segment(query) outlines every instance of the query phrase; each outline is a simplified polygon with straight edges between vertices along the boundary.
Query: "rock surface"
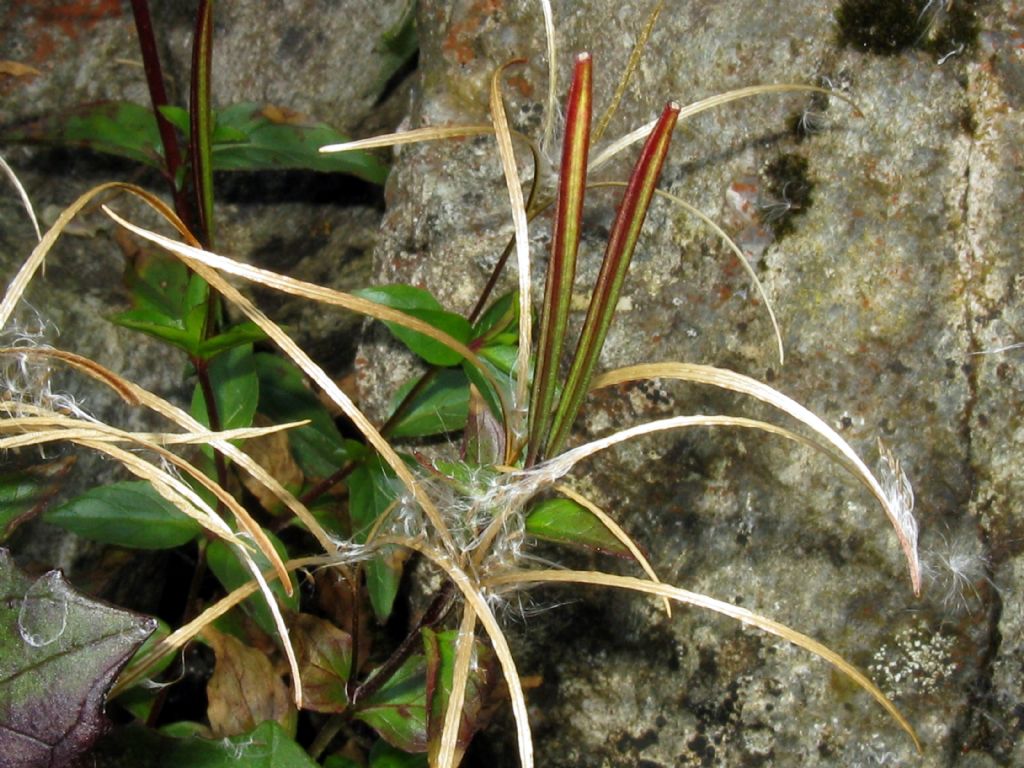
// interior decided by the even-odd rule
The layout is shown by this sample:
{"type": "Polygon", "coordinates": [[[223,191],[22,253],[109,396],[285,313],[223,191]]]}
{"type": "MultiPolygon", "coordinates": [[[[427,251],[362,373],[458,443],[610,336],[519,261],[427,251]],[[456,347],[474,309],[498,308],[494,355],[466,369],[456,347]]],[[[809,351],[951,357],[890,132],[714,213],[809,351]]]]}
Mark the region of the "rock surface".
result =
{"type": "MultiPolygon", "coordinates": [[[[218,4],[215,16],[214,105],[256,100],[307,113],[346,132],[365,126],[393,128],[395,106],[404,106],[405,90],[398,88],[394,102],[377,103],[397,64],[380,43],[383,35],[401,20],[409,5],[403,0],[383,0],[343,14],[323,12],[333,4],[313,2],[218,4]],[[338,74],[347,60],[351,74],[338,74]]],[[[217,176],[219,243],[225,252],[246,256],[255,263],[329,285],[349,288],[366,283],[369,250],[376,238],[382,201],[379,189],[345,177],[289,172],[217,176]]],[[[0,126],[93,101],[109,99],[150,103],[131,11],[127,3],[82,0],[70,3],[20,3],[0,9],[0,57],[27,69],[0,68],[0,126]]],[[[30,287],[29,301],[48,322],[49,343],[89,356],[143,386],[186,405],[191,397],[183,355],[146,337],[114,326],[105,317],[128,306],[119,278],[125,264],[112,221],[95,208],[82,215],[48,258],[47,271],[30,287]]],[[[17,172],[46,228],[74,198],[98,183],[127,179],[166,195],[162,180],[128,163],[85,152],[2,145],[0,151],[17,172]]],[[[328,369],[341,375],[351,362],[360,320],[276,296],[260,295],[260,300],[328,369]]],[[[182,104],[187,97],[190,50],[195,2],[151,2],[170,100],[182,104]]],[[[17,552],[22,561],[62,567],[71,579],[102,557],[98,548],[50,529],[19,538],[17,552]]],[[[15,192],[4,178],[0,206],[0,268],[5,286],[36,240],[15,192]]],[[[131,428],[162,428],[165,424],[127,408],[110,392],[70,377],[56,385],[81,398],[86,411],[106,421],[131,428]]],[[[117,475],[113,465],[83,454],[65,492],[69,495],[117,475]]],[[[137,216],[141,213],[122,199],[114,207],[137,216]]],[[[22,317],[23,325],[36,322],[31,310],[22,317]]]]}
{"type": "MultiPolygon", "coordinates": [[[[769,382],[822,416],[873,463],[878,437],[895,450],[915,486],[927,583],[915,600],[891,530],[861,486],[822,458],[776,440],[729,432],[676,434],[621,447],[577,473],[576,483],[595,494],[646,547],[662,579],[759,611],[820,639],[869,672],[911,720],[925,744],[922,756],[876,705],[806,654],[712,616],[685,610],[669,622],[644,598],[548,590],[535,595],[541,606],[572,602],[530,618],[517,634],[521,672],[544,680],[529,696],[540,765],[990,765],[1019,763],[1022,702],[1020,573],[1022,536],[1017,484],[1020,351],[996,351],[1019,340],[1019,226],[1011,212],[1021,190],[1019,10],[1013,3],[798,2],[780,5],[740,1],[668,3],[606,137],[615,137],[653,118],[667,98],[689,101],[753,83],[822,83],[854,98],[864,115],[834,97],[762,96],[699,115],[679,127],[661,184],[724,224],[747,248],[780,318],[788,357],[779,365],[766,315],[736,260],[698,222],[668,205],[654,204],[626,286],[626,310],[614,321],[601,366],[677,359],[726,366],[769,382]],[[897,40],[875,22],[889,12],[918,32],[897,40]]],[[[467,311],[511,230],[504,183],[491,141],[484,138],[404,148],[392,174],[376,268],[379,279],[427,286],[451,309],[467,311]]],[[[515,56],[529,59],[507,73],[505,95],[512,126],[541,140],[548,87],[539,2],[420,2],[421,84],[413,125],[486,122],[488,85],[494,68],[515,56]]],[[[555,2],[559,99],[567,87],[572,51],[590,50],[595,60],[595,116],[605,109],[652,3],[555,2]]],[[[645,419],[683,412],[763,413],[735,397],[663,383],[594,395],[580,434],[595,435],[645,419]]],[[[615,207],[611,192],[590,193],[577,291],[587,296],[615,207]]],[[[382,337],[362,349],[364,401],[376,404],[406,372],[382,337]]],[[[476,747],[481,763],[515,766],[513,743],[496,736],[476,747]]],[[[536,264],[543,264],[549,225],[538,220],[530,230],[536,264]]],[[[625,160],[602,175],[619,180],[629,171],[625,160]]]]}
{"type": "MultiPolygon", "coordinates": [[[[645,598],[551,589],[534,593],[538,606],[560,606],[510,625],[522,673],[542,679],[528,694],[539,766],[846,765],[990,766],[1024,764],[1024,524],[1019,499],[1021,350],[1003,348],[1023,340],[1019,216],[1024,78],[1020,57],[1022,10],[1011,0],[920,2],[795,0],[785,5],[742,0],[668,2],[606,137],[616,137],[652,118],[668,97],[687,102],[750,83],[823,83],[855,99],[864,116],[836,98],[762,96],[702,114],[679,127],[662,184],[720,222],[749,250],[782,324],[788,359],[780,366],[763,306],[730,253],[692,218],[658,201],[651,212],[601,366],[672,359],[721,365],[766,380],[822,416],[873,463],[879,436],[896,451],[915,487],[927,577],[922,598],[914,599],[891,530],[865,490],[838,468],[798,447],[735,432],[675,434],[625,446],[594,462],[574,478],[643,543],[662,579],[759,611],[819,639],[867,671],[894,699],[923,737],[923,756],[872,701],[805,653],[706,613],[682,609],[669,621],[645,598]],[[923,8],[935,24],[901,41],[879,34],[874,20],[893,9],[913,29],[923,8]]],[[[361,280],[358,256],[377,239],[375,277],[427,286],[452,309],[467,310],[511,231],[504,182],[489,138],[404,148],[387,188],[387,212],[378,237],[375,208],[287,198],[264,208],[242,193],[221,208],[227,240],[262,263],[344,286],[361,280]]],[[[388,27],[405,2],[365,3],[373,28],[337,12],[314,15],[333,4],[296,1],[225,5],[217,98],[282,100],[352,131],[366,124],[367,83],[380,81],[367,29],[388,27]]],[[[506,101],[513,126],[536,138],[544,132],[547,77],[539,3],[529,0],[420,0],[420,88],[411,115],[414,125],[485,122],[490,74],[511,57],[529,58],[506,76],[506,101]]],[[[146,101],[130,19],[121,3],[89,0],[75,18],[54,17],[44,2],[0,11],[3,56],[35,66],[40,75],[0,80],[0,123],[52,106],[105,97],[146,101]]],[[[120,268],[108,227],[97,213],[55,259],[35,301],[74,342],[66,344],[154,387],[180,381],[181,360],[95,319],[111,310],[110,274],[120,268]]],[[[595,115],[606,109],[652,2],[556,1],[559,99],[567,86],[572,51],[590,50],[595,58],[595,115]]],[[[701,411],[766,415],[740,398],[663,383],[604,392],[591,398],[581,436],[664,415],[701,411]]],[[[65,205],[90,184],[127,171],[81,158],[5,149],[39,207],[65,205]]],[[[363,399],[378,410],[409,368],[390,341],[379,334],[361,350],[363,399]]],[[[615,208],[614,192],[590,194],[578,291],[588,294],[615,208]]],[[[274,307],[299,328],[320,359],[351,345],[352,326],[281,303],[274,307]]],[[[175,93],[182,94],[191,3],[159,3],[175,93]]],[[[7,274],[24,257],[32,238],[12,196],[0,202],[0,263],[7,274]]],[[[509,733],[496,727],[472,748],[466,764],[517,765],[509,733]]],[[[538,220],[531,229],[537,264],[543,264],[548,224],[538,220]]],[[[602,175],[621,180],[632,158],[623,157],[602,175]]],[[[558,121],[547,153],[557,154],[558,121]]],[[[92,399],[100,415],[114,404],[92,399]]]]}

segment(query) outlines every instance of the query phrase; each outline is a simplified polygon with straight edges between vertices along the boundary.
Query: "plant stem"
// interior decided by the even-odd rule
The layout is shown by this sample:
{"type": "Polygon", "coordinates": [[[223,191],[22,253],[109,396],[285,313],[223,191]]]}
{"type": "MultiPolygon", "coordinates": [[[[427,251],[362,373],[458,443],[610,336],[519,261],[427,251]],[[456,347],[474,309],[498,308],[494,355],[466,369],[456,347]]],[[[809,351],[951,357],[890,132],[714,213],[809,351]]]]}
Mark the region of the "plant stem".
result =
{"type": "Polygon", "coordinates": [[[165,117],[159,108],[169,105],[164,82],[163,73],[153,29],[148,0],[131,0],[131,4],[150,97],[164,152],[165,171],[175,202],[175,211],[190,230],[191,210],[183,189],[177,185],[177,176],[182,164],[182,159],[176,131],[174,127],[165,117]]]}
{"type": "Polygon", "coordinates": [[[299,497],[299,501],[303,504],[307,506],[316,500],[325,493],[332,487],[343,480],[357,467],[356,462],[348,461],[332,474],[319,482],[299,497]]]}
{"type": "MultiPolygon", "coordinates": [[[[441,369],[431,366],[413,386],[400,403],[392,414],[380,429],[381,434],[386,438],[411,407],[413,402],[437,375],[441,369]]],[[[356,468],[356,462],[348,461],[332,474],[319,482],[299,498],[302,503],[307,505],[313,502],[346,477],[356,468]]]]}
{"type": "Polygon", "coordinates": [[[191,164],[202,242],[204,247],[212,250],[214,246],[212,142],[213,122],[211,100],[212,31],[212,0],[201,0],[197,14],[192,53],[192,72],[189,103],[191,164]]]}
{"type": "MultiPolygon", "coordinates": [[[[196,371],[198,382],[205,402],[209,429],[214,432],[221,431],[221,421],[213,387],[209,372],[209,361],[200,357],[195,357],[191,360],[196,371]]],[[[227,481],[227,464],[223,455],[215,449],[213,455],[217,476],[217,483],[225,488],[227,481]]],[[[224,512],[224,506],[219,499],[217,503],[218,512],[224,512]]],[[[212,291],[208,301],[212,302],[218,300],[212,291]]]]}
{"type": "Polygon", "coordinates": [[[352,708],[357,707],[360,701],[373,695],[394,675],[405,661],[410,657],[421,640],[420,635],[421,630],[439,623],[447,614],[454,602],[455,592],[453,583],[449,581],[443,586],[419,621],[389,658],[381,665],[371,677],[353,691],[350,701],[352,708]]]}
{"type": "MultiPolygon", "coordinates": [[[[468,316],[468,320],[471,324],[475,322],[486,307],[487,302],[499,279],[515,246],[515,238],[513,235],[509,240],[493,269],[484,288],[481,292],[474,307],[468,316]]],[[[539,187],[539,164],[537,154],[534,150],[534,172],[529,194],[525,204],[528,221],[533,218],[539,210],[536,206],[536,198],[539,187]]]]}
{"type": "Polygon", "coordinates": [[[359,658],[360,650],[359,636],[361,631],[359,601],[360,592],[359,587],[362,577],[362,567],[358,565],[354,574],[347,574],[339,568],[348,586],[351,597],[351,620],[349,630],[351,641],[351,654],[350,667],[348,671],[348,684],[346,692],[350,700],[355,691],[354,683],[359,671],[359,658]]]}

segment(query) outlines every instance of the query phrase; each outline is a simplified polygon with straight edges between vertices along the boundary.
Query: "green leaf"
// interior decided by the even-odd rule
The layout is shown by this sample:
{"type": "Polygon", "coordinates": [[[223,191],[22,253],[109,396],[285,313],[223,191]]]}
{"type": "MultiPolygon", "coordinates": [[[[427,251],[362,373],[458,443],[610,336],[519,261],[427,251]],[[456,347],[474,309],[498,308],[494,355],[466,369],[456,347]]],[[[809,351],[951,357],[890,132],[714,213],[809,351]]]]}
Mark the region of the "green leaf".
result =
{"type": "Polygon", "coordinates": [[[196,355],[209,359],[220,353],[238,346],[266,340],[266,335],[259,326],[251,322],[245,322],[232,326],[220,334],[199,343],[196,351],[196,355]]]}
{"type": "Polygon", "coordinates": [[[383,548],[381,553],[366,563],[366,581],[369,598],[376,617],[382,624],[389,618],[400,587],[404,563],[408,558],[407,553],[395,547],[383,548]]]}
{"type": "MultiPolygon", "coordinates": [[[[476,367],[464,361],[462,365],[462,369],[469,381],[481,395],[483,399],[494,418],[503,423],[504,416],[499,397],[490,381],[484,377],[476,367]]],[[[511,402],[514,379],[510,375],[509,371],[498,369],[489,358],[489,350],[502,350],[507,348],[501,347],[484,347],[480,352],[480,359],[492,374],[494,379],[503,390],[506,402],[511,402]]],[[[513,348],[512,358],[514,362],[515,352],[513,348]]]]}
{"type": "Polygon", "coordinates": [[[471,495],[481,493],[481,489],[494,484],[502,473],[491,466],[476,466],[463,461],[449,461],[441,459],[434,459],[433,464],[442,482],[448,485],[461,495],[471,495]]]}
{"type": "Polygon", "coordinates": [[[7,551],[0,549],[0,762],[7,768],[35,768],[39,766],[65,766],[90,747],[106,726],[103,711],[104,698],[122,668],[156,625],[155,621],[83,597],[72,590],[58,571],[51,571],[34,580],[19,572],[7,551]]]}
{"type": "Polygon", "coordinates": [[[49,144],[83,148],[98,152],[124,157],[146,164],[159,170],[163,168],[162,147],[155,117],[150,108],[129,102],[101,101],[62,110],[32,121],[0,131],[0,141],[11,143],[49,144]]]}
{"type": "Polygon", "coordinates": [[[215,170],[241,170],[248,171],[298,169],[313,171],[347,173],[376,184],[382,184],[387,176],[387,167],[374,156],[364,152],[319,153],[320,146],[346,142],[347,138],[326,124],[277,106],[251,103],[240,103],[224,108],[215,115],[220,136],[231,139],[213,146],[213,161],[215,170]]]}
{"type": "Polygon", "coordinates": [[[189,272],[183,263],[165,254],[145,252],[134,258],[124,277],[134,308],[110,317],[113,323],[154,336],[183,349],[191,355],[197,355],[201,347],[207,317],[206,306],[209,296],[208,286],[202,278],[189,272]]]}
{"type": "Polygon", "coordinates": [[[137,309],[120,313],[110,317],[111,322],[123,327],[135,330],[161,340],[192,353],[198,349],[199,337],[194,331],[185,329],[182,323],[174,319],[150,309],[137,309]]]}
{"type": "Polygon", "coordinates": [[[284,358],[265,353],[257,353],[253,359],[259,382],[259,411],[277,424],[309,419],[310,424],[288,431],[289,443],[295,458],[306,476],[312,478],[324,478],[330,476],[357,452],[358,444],[343,438],[326,409],[314,393],[306,384],[302,371],[284,358]]]}
{"type": "Polygon", "coordinates": [[[39,514],[58,491],[60,487],[60,482],[74,463],[74,457],[68,456],[43,464],[34,463],[18,466],[23,462],[15,460],[9,452],[4,458],[5,462],[10,468],[0,473],[0,542],[11,535],[18,526],[39,514]]]}
{"type": "Polygon", "coordinates": [[[541,502],[528,513],[526,520],[526,531],[537,538],[558,543],[578,545],[605,553],[629,557],[629,551],[604,525],[592,512],[574,501],[564,498],[556,498],[541,502]]]}
{"type": "Polygon", "coordinates": [[[352,520],[354,540],[358,543],[364,543],[378,518],[389,506],[396,497],[395,478],[391,470],[375,455],[353,471],[348,478],[350,505],[350,516],[352,520]]]}
{"type": "Polygon", "coordinates": [[[160,734],[176,739],[208,738],[210,729],[204,724],[193,721],[184,720],[175,722],[162,726],[158,729],[160,734]]]}
{"type": "MultiPolygon", "coordinates": [[[[445,311],[438,301],[427,291],[407,285],[395,284],[364,289],[353,292],[358,296],[402,311],[427,323],[464,344],[468,343],[472,334],[472,329],[468,321],[459,315],[445,311]]],[[[390,322],[384,322],[389,330],[414,353],[430,364],[445,367],[453,366],[461,363],[462,355],[443,344],[425,335],[390,322]]]]}
{"type": "MultiPolygon", "coordinates": [[[[386,511],[396,496],[395,479],[389,468],[376,456],[352,472],[348,479],[350,503],[349,507],[354,539],[357,543],[365,542],[377,519],[386,511]]],[[[396,548],[389,548],[366,563],[366,582],[371,605],[379,621],[386,621],[391,612],[400,584],[403,566],[406,555],[396,548]]]]}
{"type": "Polygon", "coordinates": [[[354,716],[374,728],[381,737],[393,746],[407,752],[425,752],[427,745],[426,695],[425,691],[426,675],[426,665],[424,656],[416,655],[409,658],[378,691],[360,703],[354,716]]]}
{"type": "MultiPolygon", "coordinates": [[[[148,719],[154,704],[160,693],[160,687],[142,685],[143,680],[139,680],[117,697],[116,702],[143,723],[148,719]]],[[[156,618],[157,625],[155,630],[135,653],[121,674],[130,675],[135,667],[152,651],[154,647],[171,633],[171,627],[165,622],[156,618]]],[[[176,658],[179,651],[169,650],[146,673],[147,678],[152,679],[158,677],[176,658]]]]}
{"type": "MultiPolygon", "coordinates": [[[[459,431],[465,427],[469,409],[469,385],[465,374],[459,369],[442,369],[433,374],[425,387],[413,401],[406,413],[389,431],[392,438],[429,436],[459,431]]],[[[391,412],[401,403],[422,377],[408,382],[397,391],[392,399],[391,412]]]]}
{"type": "Polygon", "coordinates": [[[323,761],[323,768],[362,768],[361,764],[354,760],[340,755],[330,755],[323,761]]]}
{"type": "Polygon", "coordinates": [[[319,768],[318,764],[274,721],[266,721],[247,733],[213,740],[191,735],[174,737],[139,726],[131,726],[117,730],[101,742],[94,754],[98,766],[131,766],[135,768],[319,768]]]}
{"type": "Polygon", "coordinates": [[[157,251],[143,250],[131,260],[125,273],[124,279],[134,308],[151,310],[179,322],[183,320],[189,306],[186,302],[191,278],[191,274],[185,264],[173,256],[157,251]]]}
{"type": "MultiPolygon", "coordinates": [[[[320,146],[345,142],[348,138],[329,126],[281,107],[251,103],[239,103],[214,112],[214,127],[211,135],[213,170],[251,171],[297,169],[313,171],[346,173],[376,184],[383,184],[387,176],[387,166],[374,155],[364,152],[319,153],[320,146]]],[[[163,150],[156,121],[151,108],[129,102],[104,101],[64,110],[0,131],[0,141],[77,147],[128,158],[160,170],[164,169],[163,150]]],[[[188,138],[191,134],[187,112],[178,106],[160,107],[161,113],[188,138]]]]}
{"type": "Polygon", "coordinates": [[[498,343],[515,344],[518,337],[519,297],[518,290],[505,294],[492,303],[473,326],[472,337],[475,342],[482,344],[491,344],[498,343]],[[507,337],[498,341],[496,337],[507,335],[507,337]]]}
{"type": "Polygon", "coordinates": [[[125,282],[131,297],[134,309],[111,316],[111,321],[119,325],[143,332],[184,349],[191,354],[195,354],[204,332],[205,319],[205,305],[208,295],[208,288],[202,279],[190,273],[183,263],[174,258],[160,252],[144,252],[131,260],[125,275],[125,282]]]}
{"type": "Polygon", "coordinates": [[[184,108],[173,105],[163,105],[158,108],[163,117],[182,133],[187,137],[190,131],[188,112],[184,108]]]}
{"type": "MultiPolygon", "coordinates": [[[[222,585],[229,592],[252,580],[252,573],[240,560],[234,548],[219,539],[214,539],[207,548],[207,561],[211,571],[222,585]]],[[[276,636],[277,632],[273,617],[261,592],[247,598],[241,605],[263,631],[271,636],[276,636]]],[[[277,598],[279,605],[288,610],[297,611],[299,606],[299,593],[294,575],[292,576],[293,594],[288,596],[279,580],[270,581],[271,590],[277,598]]],[[[288,559],[288,554],[284,545],[274,534],[268,531],[267,535],[283,561],[288,559]]],[[[253,550],[253,558],[263,572],[269,568],[269,562],[261,552],[253,550]]]]}
{"type": "Polygon", "coordinates": [[[517,346],[502,345],[484,346],[479,352],[479,357],[492,365],[497,372],[507,377],[514,369],[518,350],[517,346]]]}
{"type": "Polygon", "coordinates": [[[362,768],[361,764],[354,760],[340,755],[329,755],[323,762],[323,768],[362,768]]]}
{"type": "MultiPolygon", "coordinates": [[[[414,754],[395,748],[385,741],[381,740],[376,742],[370,750],[369,759],[369,768],[427,768],[428,763],[426,754],[414,754]]],[[[329,767],[325,762],[325,768],[329,767]]]]}
{"type": "Polygon", "coordinates": [[[176,506],[159,495],[148,482],[141,481],[124,481],[94,488],[44,514],[43,518],[46,522],[70,531],[81,537],[114,545],[139,549],[167,549],[179,546],[193,539],[201,530],[199,523],[183,513],[176,506]]]}
{"type": "Polygon", "coordinates": [[[415,55],[419,48],[419,43],[416,28],[416,0],[409,0],[402,16],[394,25],[382,34],[376,50],[379,57],[381,74],[369,92],[377,94],[383,91],[391,77],[415,55]]]}
{"type": "MultiPolygon", "coordinates": [[[[217,407],[220,430],[250,427],[259,402],[259,380],[255,367],[252,346],[248,344],[234,347],[212,359],[208,365],[208,372],[217,407]]],[[[192,415],[203,424],[210,425],[205,399],[201,387],[197,384],[194,393],[191,407],[192,415]]]]}

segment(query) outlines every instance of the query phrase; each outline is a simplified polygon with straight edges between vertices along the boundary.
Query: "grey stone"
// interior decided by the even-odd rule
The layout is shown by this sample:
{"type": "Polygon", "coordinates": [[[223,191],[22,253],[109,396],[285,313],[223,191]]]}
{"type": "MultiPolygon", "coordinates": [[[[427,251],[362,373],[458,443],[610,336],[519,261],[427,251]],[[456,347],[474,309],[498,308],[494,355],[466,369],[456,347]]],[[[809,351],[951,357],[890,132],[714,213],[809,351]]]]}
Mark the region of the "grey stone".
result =
{"type": "MultiPolygon", "coordinates": [[[[1024,761],[1019,744],[1024,714],[1021,577],[1024,528],[1019,499],[1021,350],[1004,348],[1020,341],[1020,105],[1024,99],[1019,14],[1012,2],[928,4],[929,12],[977,8],[979,35],[965,50],[925,50],[945,20],[911,47],[888,57],[840,44],[833,15],[841,3],[694,0],[667,4],[607,137],[615,137],[653,118],[668,97],[684,102],[758,82],[826,83],[855,99],[864,116],[837,99],[763,96],[700,115],[679,128],[662,184],[721,222],[749,248],[782,324],[788,360],[779,366],[766,315],[732,256],[703,227],[666,204],[654,203],[626,288],[627,310],[614,322],[601,367],[668,358],[724,366],[768,381],[827,420],[871,463],[879,436],[898,453],[915,487],[928,577],[921,599],[913,598],[892,532],[867,492],[835,465],[779,440],[723,431],[661,436],[617,449],[575,474],[574,481],[617,516],[645,547],[662,579],[764,613],[824,642],[869,673],[915,725],[925,745],[923,757],[871,699],[802,651],[708,614],[682,608],[668,621],[648,599],[593,590],[542,589],[531,596],[542,611],[521,622],[506,616],[522,674],[541,676],[528,695],[540,766],[682,765],[1014,765],[1024,761]],[[811,199],[792,211],[791,186],[769,184],[770,164],[790,155],[806,159],[811,199]],[[737,190],[748,190],[768,214],[790,209],[789,232],[777,234],[736,210],[737,190]],[[804,114],[817,130],[800,137],[790,127],[804,114]]],[[[467,311],[511,231],[504,181],[489,138],[407,147],[397,154],[375,258],[375,278],[427,286],[451,309],[467,311]]],[[[279,101],[358,132],[376,129],[366,112],[376,75],[369,28],[337,10],[316,17],[312,1],[224,5],[218,31],[217,98],[279,101]]],[[[506,101],[513,126],[536,138],[542,131],[547,80],[538,3],[422,0],[418,15],[422,47],[413,125],[487,121],[487,88],[495,66],[520,55],[529,61],[507,73],[506,101]]],[[[39,67],[37,79],[1,82],[0,123],[47,108],[101,98],[147,99],[129,18],[120,9],[68,25],[14,12],[2,17],[3,56],[39,67]]],[[[78,238],[68,238],[34,301],[81,350],[154,387],[179,387],[181,364],[161,347],[92,321],[117,303],[105,288],[118,268],[106,223],[95,214],[78,238]]],[[[238,201],[223,205],[222,239],[261,263],[341,286],[363,281],[358,254],[377,240],[374,209],[286,204],[269,209],[238,201]],[[295,257],[312,232],[317,249],[295,257]]],[[[556,2],[560,99],[577,49],[594,53],[596,115],[608,104],[650,3],[556,2]]],[[[664,383],[597,393],[579,424],[579,438],[657,416],[697,411],[767,415],[738,397],[664,383]]],[[[388,337],[376,330],[358,358],[364,404],[377,415],[413,366],[388,337]]],[[[77,158],[58,179],[22,149],[11,154],[38,206],[63,206],[98,177],[77,158]]],[[[270,300],[320,358],[351,344],[352,324],[279,298],[270,300]]],[[[577,292],[588,294],[614,211],[614,192],[590,193],[577,292]]],[[[191,5],[167,2],[159,9],[174,93],[182,95],[191,5]]],[[[0,205],[3,269],[11,271],[31,239],[11,196],[0,205]]],[[[508,723],[502,721],[472,750],[496,767],[517,764],[508,723]]],[[[538,220],[531,229],[537,266],[544,265],[549,224],[538,220]]],[[[369,11],[374,24],[389,25],[404,3],[376,3],[369,11]]],[[[624,178],[635,150],[606,170],[606,178],[624,178]]]]}
{"type": "MultiPolygon", "coordinates": [[[[716,364],[768,381],[824,418],[873,464],[877,437],[896,451],[915,487],[926,581],[921,598],[914,598],[890,527],[863,488],[827,460],[777,440],[725,431],[666,435],[615,449],[576,473],[575,481],[595,496],[646,548],[661,579],[771,616],[820,640],[870,673],[913,723],[925,744],[923,756],[874,703],[806,653],[704,613],[682,610],[669,622],[644,598],[549,589],[534,598],[551,608],[513,628],[522,673],[543,678],[528,694],[540,766],[1013,764],[1021,725],[1020,518],[1017,501],[1019,351],[993,351],[1017,340],[1018,225],[1012,211],[1021,191],[1017,114],[1021,80],[1012,47],[1022,32],[1010,4],[927,4],[936,24],[906,49],[887,56],[840,44],[834,16],[838,4],[799,2],[785,5],[739,1],[668,3],[607,135],[613,138],[653,118],[668,97],[687,102],[744,85],[779,82],[824,83],[854,98],[864,115],[837,99],[763,96],[702,114],[679,127],[661,184],[726,225],[751,251],[783,328],[788,360],[779,366],[765,312],[735,260],[700,224],[666,204],[654,203],[625,290],[626,308],[613,323],[600,367],[669,359],[716,364]],[[771,185],[772,163],[791,155],[805,160],[811,200],[794,212],[785,181],[771,185]],[[789,208],[789,232],[750,229],[729,197],[746,186],[762,206],[760,220],[789,208]],[[943,49],[942,31],[964,7],[978,9],[978,39],[943,49]],[[804,136],[791,130],[804,114],[816,130],[804,136]]],[[[388,185],[389,204],[375,258],[378,279],[427,286],[452,310],[467,311],[511,232],[506,193],[493,143],[480,138],[402,148],[388,185]]],[[[421,2],[420,93],[413,110],[413,126],[486,122],[490,74],[513,56],[528,59],[506,75],[506,102],[512,127],[539,139],[547,84],[539,3],[481,2],[421,2]]],[[[555,2],[561,98],[568,83],[572,51],[590,50],[595,60],[595,116],[606,107],[651,3],[555,2]]],[[[578,426],[580,438],[674,412],[766,413],[737,397],[664,383],[595,394],[578,426]]],[[[363,402],[381,414],[390,391],[410,370],[387,337],[376,336],[360,355],[363,402]]],[[[590,192],[577,292],[588,295],[614,209],[613,193],[590,192]]],[[[507,730],[476,747],[496,765],[517,764],[507,730]]],[[[539,219],[530,230],[539,289],[549,225],[539,219]]],[[[629,169],[625,158],[602,176],[622,179],[629,169]]]]}
{"type": "MultiPolygon", "coordinates": [[[[378,101],[397,64],[381,46],[381,36],[401,18],[407,7],[405,0],[387,0],[332,14],[333,3],[295,2],[216,5],[213,96],[215,105],[257,100],[304,112],[346,131],[362,126],[391,128],[407,91],[401,86],[383,106],[378,101]]],[[[219,248],[259,264],[340,289],[363,285],[380,216],[380,191],[369,185],[318,173],[218,175],[216,212],[219,248]]],[[[127,3],[86,3],[55,10],[45,4],[19,4],[0,10],[0,46],[3,58],[36,68],[36,75],[0,76],[0,126],[97,100],[120,99],[149,103],[131,11],[127,3]]],[[[184,354],[146,337],[112,325],[106,317],[129,306],[120,278],[124,264],[113,223],[94,206],[76,220],[48,258],[45,274],[37,277],[27,296],[49,326],[49,343],[90,357],[157,393],[187,407],[191,396],[184,354]]],[[[135,181],[165,196],[168,190],[161,179],[127,163],[79,151],[3,145],[0,150],[18,174],[46,228],[81,192],[111,179],[135,181]]],[[[344,313],[301,304],[280,295],[256,292],[261,303],[329,370],[341,376],[351,362],[360,321],[344,313]]],[[[186,100],[195,3],[151,3],[170,99],[181,105],[186,100]]],[[[47,527],[18,538],[18,557],[61,567],[73,578],[83,561],[96,562],[98,550],[47,527]]],[[[78,397],[86,411],[104,421],[135,429],[161,429],[167,424],[137,409],[129,409],[111,392],[70,375],[54,385],[78,397]]],[[[5,284],[34,246],[34,236],[16,195],[5,177],[0,202],[0,266],[5,284]]],[[[121,476],[115,464],[83,453],[67,483],[65,496],[121,476]]],[[[136,221],[156,223],[122,197],[112,207],[136,221]]],[[[27,311],[21,322],[32,324],[35,316],[27,311]]]]}

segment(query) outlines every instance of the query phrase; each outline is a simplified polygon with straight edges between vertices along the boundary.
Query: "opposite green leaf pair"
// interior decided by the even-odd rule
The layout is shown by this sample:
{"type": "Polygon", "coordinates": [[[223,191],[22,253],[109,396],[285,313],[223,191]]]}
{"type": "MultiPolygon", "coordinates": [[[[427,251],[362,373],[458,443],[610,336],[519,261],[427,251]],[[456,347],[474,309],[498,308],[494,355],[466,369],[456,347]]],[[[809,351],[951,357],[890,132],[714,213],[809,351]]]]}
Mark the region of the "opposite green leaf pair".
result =
{"type": "Polygon", "coordinates": [[[240,323],[210,337],[208,331],[210,292],[206,282],[191,272],[178,260],[159,253],[142,252],[133,258],[126,272],[126,281],[134,308],[110,317],[115,324],[142,332],[178,347],[193,357],[208,359],[234,347],[262,340],[266,336],[251,322],[240,323]]]}

